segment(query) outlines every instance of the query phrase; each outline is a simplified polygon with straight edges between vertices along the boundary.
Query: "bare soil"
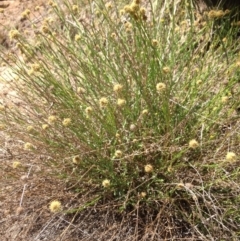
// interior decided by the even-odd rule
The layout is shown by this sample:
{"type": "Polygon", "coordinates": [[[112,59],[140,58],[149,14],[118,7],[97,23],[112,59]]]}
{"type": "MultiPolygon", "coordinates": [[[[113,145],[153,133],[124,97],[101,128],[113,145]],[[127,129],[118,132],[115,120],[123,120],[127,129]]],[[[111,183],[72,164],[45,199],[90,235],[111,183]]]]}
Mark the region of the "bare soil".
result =
{"type": "Polygon", "coordinates": [[[30,13],[29,17],[32,21],[32,23],[37,24],[42,18],[48,14],[49,6],[47,3],[49,1],[39,0],[10,0],[4,1],[0,0],[0,44],[3,47],[7,48],[11,47],[11,44],[9,40],[8,35],[9,30],[13,29],[17,29],[21,32],[24,31],[28,31],[30,35],[31,34],[31,30],[29,22],[30,21],[26,21],[22,15],[22,14],[26,9],[30,9],[30,13]],[[38,10],[35,6],[39,6],[38,10]]]}

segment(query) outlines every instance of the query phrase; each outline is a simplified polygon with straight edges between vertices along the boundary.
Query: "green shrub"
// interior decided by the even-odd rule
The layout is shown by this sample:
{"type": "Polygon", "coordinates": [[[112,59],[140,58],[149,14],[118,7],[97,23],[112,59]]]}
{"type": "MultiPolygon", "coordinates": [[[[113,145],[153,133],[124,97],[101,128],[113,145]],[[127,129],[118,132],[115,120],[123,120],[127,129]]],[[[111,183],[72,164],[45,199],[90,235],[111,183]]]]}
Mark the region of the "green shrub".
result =
{"type": "MultiPolygon", "coordinates": [[[[120,203],[120,211],[139,202],[153,210],[155,202],[168,203],[170,213],[188,222],[195,232],[201,236],[209,235],[213,238],[216,232],[234,236],[238,235],[231,227],[232,223],[237,224],[240,216],[237,199],[239,188],[235,185],[239,182],[238,159],[239,128],[236,111],[239,103],[239,57],[236,53],[236,42],[229,31],[224,36],[212,33],[214,20],[199,14],[194,9],[191,1],[152,1],[142,4],[135,0],[126,6],[120,1],[106,4],[100,1],[90,1],[83,9],[79,1],[74,6],[67,2],[62,5],[53,4],[53,17],[43,20],[41,28],[37,29],[34,41],[28,40],[24,34],[12,29],[10,33],[21,53],[3,58],[19,77],[11,83],[13,88],[17,90],[20,101],[17,105],[7,103],[2,105],[0,114],[3,130],[24,142],[23,153],[31,151],[45,158],[42,165],[52,166],[53,175],[66,179],[68,185],[77,192],[84,193],[93,188],[98,196],[120,203]]],[[[220,16],[227,21],[227,15],[220,16]]]]}

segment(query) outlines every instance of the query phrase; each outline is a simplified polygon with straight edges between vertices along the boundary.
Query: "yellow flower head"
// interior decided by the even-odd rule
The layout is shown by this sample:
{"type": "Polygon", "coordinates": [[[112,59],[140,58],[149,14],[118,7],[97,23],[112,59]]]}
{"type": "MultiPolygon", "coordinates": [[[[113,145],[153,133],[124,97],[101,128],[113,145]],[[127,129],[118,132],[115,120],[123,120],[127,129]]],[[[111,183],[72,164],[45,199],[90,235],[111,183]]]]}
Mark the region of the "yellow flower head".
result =
{"type": "Polygon", "coordinates": [[[20,34],[18,30],[12,30],[9,32],[9,36],[10,40],[16,39],[15,40],[19,38],[20,36],[20,34]]]}
{"type": "Polygon", "coordinates": [[[100,107],[103,108],[107,106],[108,104],[108,99],[104,97],[102,97],[99,101],[100,107]]]}
{"type": "Polygon", "coordinates": [[[237,157],[235,153],[233,152],[228,152],[226,156],[226,160],[231,162],[236,161],[237,157]]]}
{"type": "Polygon", "coordinates": [[[103,179],[102,185],[104,188],[108,188],[110,185],[110,180],[106,179],[104,181],[103,179]]]}
{"type": "Polygon", "coordinates": [[[34,10],[37,11],[41,10],[40,9],[40,7],[41,6],[37,5],[34,10]]]}
{"type": "Polygon", "coordinates": [[[121,84],[115,84],[113,87],[114,92],[118,93],[122,91],[123,87],[121,84]]]}
{"type": "Polygon", "coordinates": [[[48,3],[48,5],[53,6],[51,7],[56,7],[57,5],[54,1],[50,0],[48,3]]]}
{"type": "Polygon", "coordinates": [[[224,103],[227,103],[229,99],[229,97],[227,96],[223,96],[221,100],[223,104],[224,103]]]}
{"type": "Polygon", "coordinates": [[[54,213],[59,212],[62,208],[62,206],[60,201],[54,200],[56,201],[53,201],[51,202],[49,207],[50,211],[54,213]]]}
{"type": "Polygon", "coordinates": [[[158,83],[156,86],[156,88],[158,92],[162,92],[166,89],[166,85],[163,83],[158,83]]]}
{"type": "Polygon", "coordinates": [[[189,148],[194,149],[196,149],[199,145],[199,143],[194,139],[193,139],[189,141],[189,148]]]}
{"type": "Polygon", "coordinates": [[[49,127],[49,125],[47,124],[43,124],[42,127],[43,130],[47,130],[49,127]]]}
{"type": "Polygon", "coordinates": [[[111,2],[109,2],[105,4],[106,9],[110,10],[111,8],[112,10],[112,6],[113,7],[111,2]]]}
{"type": "Polygon", "coordinates": [[[123,154],[121,150],[116,150],[114,156],[117,158],[121,158],[123,154]]]}
{"type": "Polygon", "coordinates": [[[198,85],[201,85],[202,84],[202,80],[200,79],[196,81],[197,86],[198,85]]]}
{"type": "Polygon", "coordinates": [[[92,107],[87,107],[85,110],[86,114],[89,115],[90,115],[93,111],[92,107]]]}
{"type": "Polygon", "coordinates": [[[152,44],[155,48],[158,44],[158,41],[155,39],[152,40],[152,44]]]}
{"type": "Polygon", "coordinates": [[[115,32],[114,31],[111,35],[111,36],[114,40],[117,36],[115,32]]]}
{"type": "Polygon", "coordinates": [[[138,13],[140,9],[140,5],[134,1],[134,2],[131,3],[130,8],[130,13],[138,13]]]}
{"type": "Polygon", "coordinates": [[[51,33],[51,31],[47,25],[45,24],[42,25],[40,31],[41,29],[41,32],[46,34],[51,33]]]}
{"type": "Polygon", "coordinates": [[[79,164],[80,162],[80,157],[79,156],[75,156],[74,158],[73,156],[72,162],[75,164],[79,164]]]}
{"type": "Polygon", "coordinates": [[[21,19],[24,20],[29,17],[30,13],[31,13],[29,9],[26,9],[25,11],[21,13],[21,19]]]}
{"type": "Polygon", "coordinates": [[[81,39],[81,35],[77,34],[76,34],[74,38],[76,42],[80,40],[81,39]]]}
{"type": "Polygon", "coordinates": [[[146,109],[145,109],[142,111],[142,115],[147,115],[148,114],[148,110],[146,109]]]}
{"type": "Polygon", "coordinates": [[[31,67],[33,70],[34,71],[40,71],[41,67],[38,63],[34,63],[36,64],[32,64],[31,67]]]}
{"type": "Polygon", "coordinates": [[[125,5],[124,8],[125,13],[129,13],[132,14],[133,12],[133,10],[130,5],[125,5]]]}
{"type": "Polygon", "coordinates": [[[126,100],[124,99],[119,99],[121,98],[117,99],[117,105],[121,107],[125,105],[126,104],[126,100]]]}
{"type": "Polygon", "coordinates": [[[21,166],[21,162],[18,161],[14,161],[12,165],[13,168],[15,169],[21,166]]]}
{"type": "Polygon", "coordinates": [[[79,9],[77,5],[73,5],[72,8],[72,10],[74,14],[78,13],[79,9]]]}
{"type": "Polygon", "coordinates": [[[24,149],[27,150],[33,150],[34,148],[34,147],[31,143],[27,142],[24,144],[24,149]]]}
{"type": "Polygon", "coordinates": [[[172,70],[170,68],[166,66],[167,67],[163,67],[163,72],[166,74],[170,72],[172,70]]]}
{"type": "Polygon", "coordinates": [[[141,192],[140,195],[141,198],[145,198],[147,194],[146,192],[141,192]]]}
{"type": "Polygon", "coordinates": [[[4,111],[5,110],[5,106],[0,104],[0,111],[4,111]]]}
{"type": "Polygon", "coordinates": [[[65,126],[66,127],[70,125],[72,121],[70,118],[65,118],[62,122],[63,126],[65,126]]]}
{"type": "Polygon", "coordinates": [[[144,166],[144,170],[146,173],[150,173],[153,172],[153,166],[150,164],[148,164],[144,166]]]}
{"type": "Polygon", "coordinates": [[[48,123],[51,124],[55,123],[57,121],[57,117],[53,115],[52,115],[48,117],[48,123]]]}

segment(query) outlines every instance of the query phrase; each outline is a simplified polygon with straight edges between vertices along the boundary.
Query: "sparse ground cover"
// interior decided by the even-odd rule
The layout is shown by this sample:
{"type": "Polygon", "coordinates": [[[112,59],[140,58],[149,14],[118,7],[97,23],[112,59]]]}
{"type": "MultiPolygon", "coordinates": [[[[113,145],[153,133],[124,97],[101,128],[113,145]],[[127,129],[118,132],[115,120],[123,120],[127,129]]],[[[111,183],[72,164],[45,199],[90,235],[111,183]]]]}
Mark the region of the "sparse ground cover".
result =
{"type": "Polygon", "coordinates": [[[240,191],[239,182],[239,145],[240,137],[239,104],[240,100],[239,73],[240,60],[237,35],[238,23],[230,21],[231,12],[214,10],[200,14],[191,1],[150,1],[146,3],[135,0],[133,2],[121,1],[98,1],[48,2],[52,16],[41,19],[40,25],[31,20],[31,11],[25,10],[22,15],[31,25],[33,36],[29,39],[28,34],[14,29],[9,30],[9,39],[15,48],[12,53],[4,53],[1,60],[13,73],[13,79],[7,82],[9,90],[14,90],[14,95],[6,90],[0,106],[0,123],[2,143],[1,153],[2,163],[1,214],[5,231],[0,231],[10,240],[227,240],[239,240],[240,217],[239,206],[240,191]]]}

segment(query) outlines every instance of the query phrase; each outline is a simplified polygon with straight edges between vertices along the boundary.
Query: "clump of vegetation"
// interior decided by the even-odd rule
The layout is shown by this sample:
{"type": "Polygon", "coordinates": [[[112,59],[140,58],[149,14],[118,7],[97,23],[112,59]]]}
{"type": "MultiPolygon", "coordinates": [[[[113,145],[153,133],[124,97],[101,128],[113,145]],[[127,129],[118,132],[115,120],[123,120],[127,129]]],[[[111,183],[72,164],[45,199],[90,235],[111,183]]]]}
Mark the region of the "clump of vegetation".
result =
{"type": "MultiPolygon", "coordinates": [[[[50,166],[56,178],[63,178],[70,189],[83,195],[94,189],[94,195],[88,197],[88,202],[92,205],[98,202],[108,206],[114,212],[135,212],[146,221],[149,215],[155,227],[151,237],[175,238],[197,237],[201,240],[214,240],[220,237],[234,238],[239,237],[238,223],[240,218],[239,205],[239,117],[239,70],[240,60],[233,32],[238,30],[233,23],[230,31],[214,35],[213,28],[215,18],[211,12],[203,16],[196,11],[191,1],[150,1],[146,3],[136,0],[125,4],[121,1],[108,2],[91,0],[83,11],[79,0],[72,4],[66,1],[63,6],[50,1],[54,16],[43,20],[41,28],[37,29],[34,41],[27,40],[27,36],[12,29],[9,35],[21,54],[6,56],[2,60],[12,67],[18,78],[11,83],[21,101],[18,105],[3,103],[0,108],[2,130],[23,141],[22,152],[32,152],[42,157],[43,161],[42,165],[50,166]],[[146,211],[140,215],[139,209],[146,211]]],[[[52,211],[65,209],[57,202],[50,205],[52,211]]],[[[226,12],[219,17],[228,21],[228,16],[226,12]]]]}

